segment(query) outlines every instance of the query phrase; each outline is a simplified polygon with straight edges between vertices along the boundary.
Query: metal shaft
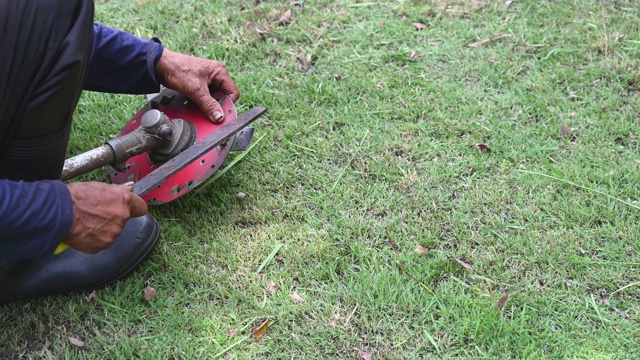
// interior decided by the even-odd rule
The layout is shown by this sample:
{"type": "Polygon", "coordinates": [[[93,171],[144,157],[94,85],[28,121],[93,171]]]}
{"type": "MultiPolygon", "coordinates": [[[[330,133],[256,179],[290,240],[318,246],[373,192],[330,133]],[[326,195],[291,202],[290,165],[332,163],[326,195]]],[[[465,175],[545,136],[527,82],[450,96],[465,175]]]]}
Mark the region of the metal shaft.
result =
{"type": "Polygon", "coordinates": [[[115,153],[111,146],[107,144],[102,145],[102,146],[68,159],[65,161],[61,179],[65,181],[101,167],[115,162],[115,153]]]}
{"type": "MultiPolygon", "coordinates": [[[[66,160],[62,172],[61,179],[65,181],[104,166],[110,165],[117,169],[124,168],[126,160],[141,153],[159,149],[165,146],[169,147],[169,153],[175,149],[176,145],[185,135],[189,139],[190,128],[183,126],[183,120],[171,121],[165,114],[155,109],[146,112],[141,119],[141,126],[131,132],[107,141],[104,145],[66,160]]],[[[182,146],[191,145],[186,143],[182,146]]]]}

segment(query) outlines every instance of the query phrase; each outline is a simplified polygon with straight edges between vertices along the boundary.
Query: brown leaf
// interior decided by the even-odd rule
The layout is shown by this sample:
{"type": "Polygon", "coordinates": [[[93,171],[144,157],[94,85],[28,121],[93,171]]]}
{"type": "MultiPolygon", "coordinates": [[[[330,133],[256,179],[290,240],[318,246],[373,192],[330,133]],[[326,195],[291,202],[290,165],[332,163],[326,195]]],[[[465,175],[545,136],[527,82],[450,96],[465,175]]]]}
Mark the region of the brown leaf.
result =
{"type": "Polygon", "coordinates": [[[86,296],[87,301],[91,301],[92,299],[96,298],[97,294],[96,295],[96,291],[92,291],[88,296],[86,296]]]}
{"type": "Polygon", "coordinates": [[[271,123],[270,123],[262,119],[261,120],[262,124],[265,126],[270,126],[273,124],[271,123]]]}
{"type": "Polygon", "coordinates": [[[418,53],[417,51],[413,50],[410,55],[410,58],[414,59],[419,58],[424,56],[425,54],[418,53]]]}
{"type": "Polygon", "coordinates": [[[234,331],[230,329],[228,329],[227,332],[228,336],[231,337],[235,336],[236,335],[236,331],[234,331]]]}
{"type": "Polygon", "coordinates": [[[488,39],[483,39],[483,40],[466,45],[469,47],[478,47],[486,44],[490,42],[492,40],[488,39]]]}
{"type": "Polygon", "coordinates": [[[145,349],[149,349],[149,346],[145,345],[142,345],[140,348],[144,350],[145,349]]]}
{"type": "Polygon", "coordinates": [[[621,310],[615,307],[612,307],[613,310],[620,316],[625,319],[629,319],[630,317],[625,311],[621,311],[621,310]]]}
{"type": "Polygon", "coordinates": [[[275,292],[276,288],[276,285],[272,280],[268,285],[266,290],[271,293],[275,292]]]}
{"type": "Polygon", "coordinates": [[[76,338],[69,336],[68,338],[71,344],[78,347],[84,347],[84,342],[76,338]]]}
{"type": "Polygon", "coordinates": [[[573,131],[575,129],[568,126],[565,124],[563,124],[560,128],[560,135],[563,136],[567,136],[571,134],[573,131]]]}
{"type": "Polygon", "coordinates": [[[266,332],[268,329],[270,321],[270,319],[266,319],[252,334],[252,337],[256,340],[260,339],[266,332]]]}
{"type": "Polygon", "coordinates": [[[371,354],[362,350],[359,350],[359,356],[364,360],[371,360],[371,354]]]}
{"type": "Polygon", "coordinates": [[[51,341],[47,338],[45,338],[45,341],[44,348],[48,350],[51,346],[52,345],[51,341]]]}
{"type": "Polygon", "coordinates": [[[145,287],[143,291],[145,300],[150,301],[154,298],[156,294],[156,290],[152,287],[148,286],[146,287],[145,287]]]}
{"type": "Polygon", "coordinates": [[[492,151],[487,145],[482,143],[477,143],[479,144],[475,144],[475,146],[478,150],[489,153],[492,153],[492,151]]]}
{"type": "Polygon", "coordinates": [[[386,233],[388,241],[391,247],[395,254],[398,254],[398,250],[397,246],[393,240],[392,239],[389,233],[388,229],[386,229],[386,233]]]}
{"type": "Polygon", "coordinates": [[[473,166],[469,166],[468,168],[468,172],[469,176],[473,175],[474,169],[474,167],[473,166]]]}
{"type": "Polygon", "coordinates": [[[484,39],[477,42],[466,45],[469,47],[479,47],[488,43],[496,41],[511,36],[510,34],[502,34],[490,39],[484,39]]]}
{"type": "Polygon", "coordinates": [[[465,268],[469,270],[472,270],[472,267],[468,264],[458,258],[455,258],[456,261],[465,268]]]}
{"type": "Polygon", "coordinates": [[[507,292],[496,302],[495,307],[497,311],[501,311],[509,297],[509,293],[507,292]]]}
{"type": "Polygon", "coordinates": [[[255,15],[259,17],[263,17],[264,16],[264,12],[263,11],[259,9],[255,9],[254,12],[255,15]]]}
{"type": "Polygon", "coordinates": [[[509,0],[505,2],[506,7],[508,7],[514,3],[516,1],[514,0],[509,0]]]}
{"type": "Polygon", "coordinates": [[[427,26],[425,24],[416,22],[417,23],[413,23],[413,25],[418,31],[426,29],[427,26]]]}
{"type": "Polygon", "coordinates": [[[290,295],[291,298],[296,302],[305,302],[305,299],[304,299],[295,292],[292,292],[290,295]]]}
{"type": "Polygon", "coordinates": [[[376,45],[379,46],[384,46],[389,45],[392,43],[385,41],[381,41],[383,42],[380,42],[376,45]]]}
{"type": "Polygon", "coordinates": [[[290,9],[285,12],[285,14],[284,12],[278,20],[274,22],[274,24],[279,25],[285,24],[289,22],[292,15],[292,12],[290,9]]]}
{"type": "Polygon", "coordinates": [[[418,244],[414,250],[414,252],[418,254],[418,255],[422,255],[426,253],[427,251],[427,249],[419,245],[418,244]]]}

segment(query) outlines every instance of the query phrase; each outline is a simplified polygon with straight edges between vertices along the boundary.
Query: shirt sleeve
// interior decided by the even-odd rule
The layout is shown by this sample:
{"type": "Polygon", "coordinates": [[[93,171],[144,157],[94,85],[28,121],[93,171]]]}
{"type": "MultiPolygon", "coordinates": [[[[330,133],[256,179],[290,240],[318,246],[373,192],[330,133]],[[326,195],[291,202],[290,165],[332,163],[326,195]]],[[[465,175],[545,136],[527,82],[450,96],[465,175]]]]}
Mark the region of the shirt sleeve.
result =
{"type": "Polygon", "coordinates": [[[73,204],[70,192],[62,181],[56,180],[45,180],[34,182],[14,181],[1,179],[0,186],[0,258],[25,259],[33,259],[51,256],[56,248],[68,233],[73,223],[73,204]]]}
{"type": "Polygon", "coordinates": [[[144,94],[158,92],[160,87],[155,76],[155,67],[162,54],[163,47],[157,38],[146,40],[138,38],[131,34],[96,23],[94,27],[94,36],[91,57],[88,69],[87,79],[84,88],[87,90],[103,92],[133,94],[144,94]]]}

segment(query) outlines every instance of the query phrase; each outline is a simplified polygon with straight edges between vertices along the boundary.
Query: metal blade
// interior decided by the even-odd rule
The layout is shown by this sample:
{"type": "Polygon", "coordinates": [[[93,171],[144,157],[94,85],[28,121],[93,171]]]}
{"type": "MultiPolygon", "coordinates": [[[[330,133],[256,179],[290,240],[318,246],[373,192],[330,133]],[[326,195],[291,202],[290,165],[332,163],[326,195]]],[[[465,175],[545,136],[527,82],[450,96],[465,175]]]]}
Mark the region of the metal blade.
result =
{"type": "Polygon", "coordinates": [[[266,112],[266,108],[256,107],[247,112],[238,116],[235,120],[229,122],[213,133],[203,139],[168,161],[158,168],[134,184],[133,191],[137,195],[141,196],[154,189],[164,181],[190,164],[209,151],[222,144],[262,115],[266,112]]]}
{"type": "Polygon", "coordinates": [[[233,142],[231,146],[230,151],[240,152],[247,150],[251,143],[255,129],[251,127],[247,127],[235,135],[233,142]]]}

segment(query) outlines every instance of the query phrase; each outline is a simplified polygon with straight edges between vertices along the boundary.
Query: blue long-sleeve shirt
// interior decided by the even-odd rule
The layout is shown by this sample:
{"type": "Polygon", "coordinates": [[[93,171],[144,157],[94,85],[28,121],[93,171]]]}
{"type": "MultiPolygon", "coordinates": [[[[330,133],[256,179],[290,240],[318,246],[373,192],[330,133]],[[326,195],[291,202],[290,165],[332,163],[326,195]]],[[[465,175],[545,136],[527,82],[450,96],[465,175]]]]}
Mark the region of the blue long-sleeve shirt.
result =
{"type": "MultiPolygon", "coordinates": [[[[52,180],[28,182],[0,179],[0,258],[36,258],[50,256],[61,241],[68,233],[73,223],[73,205],[70,193],[62,181],[52,180]]],[[[107,27],[99,24],[95,24],[92,50],[88,73],[85,85],[86,90],[117,93],[140,94],[156,92],[160,89],[154,73],[155,66],[162,53],[162,47],[157,39],[143,40],[125,32],[107,27]]]]}

